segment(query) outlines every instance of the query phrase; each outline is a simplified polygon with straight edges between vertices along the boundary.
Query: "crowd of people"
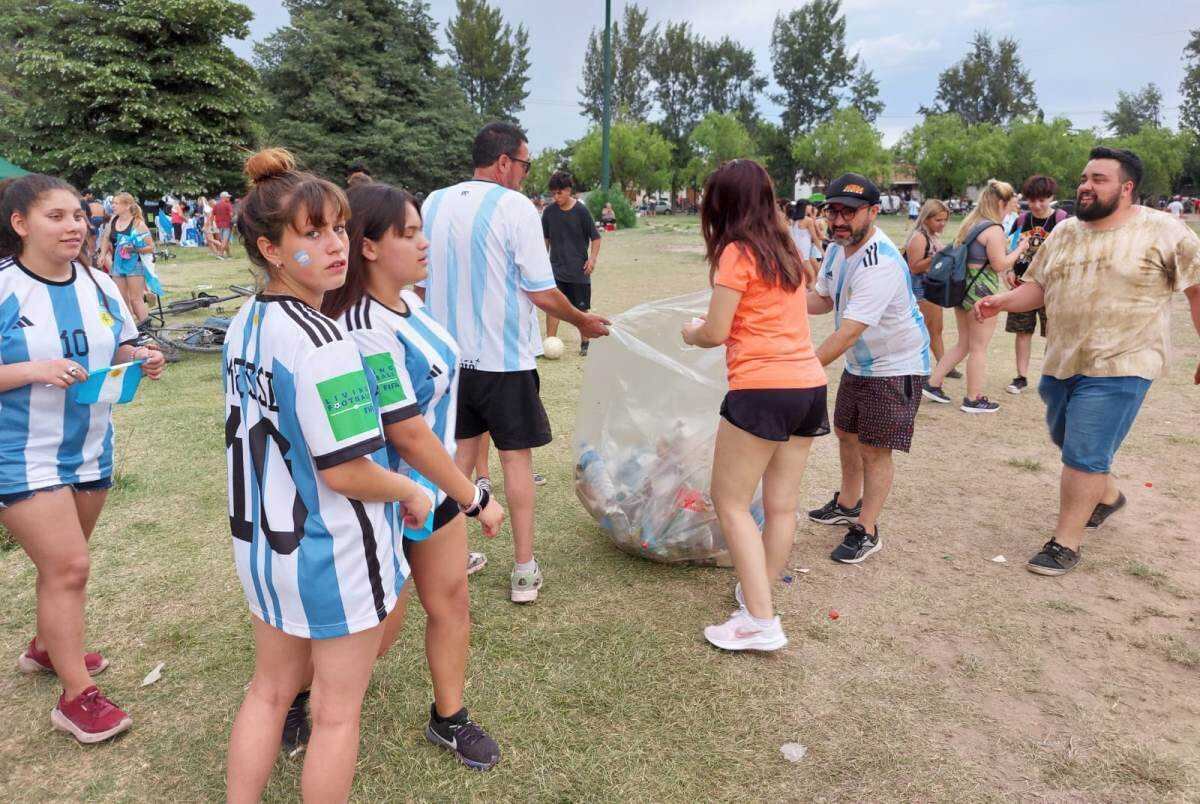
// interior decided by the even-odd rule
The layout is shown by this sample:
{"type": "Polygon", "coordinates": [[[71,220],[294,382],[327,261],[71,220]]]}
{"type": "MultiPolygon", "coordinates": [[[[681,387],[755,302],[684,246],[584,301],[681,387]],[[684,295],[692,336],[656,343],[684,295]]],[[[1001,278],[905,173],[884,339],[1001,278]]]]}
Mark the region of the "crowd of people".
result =
{"type": "MultiPolygon", "coordinates": [[[[362,700],[372,673],[403,625],[411,577],[427,616],[424,642],[433,690],[425,737],[477,771],[495,766],[501,747],[464,707],[471,627],[467,578],[482,562],[467,549],[467,517],[493,537],[507,519],[514,539],[509,600],[532,603],[547,582],[535,554],[536,502],[532,452],[554,437],[540,396],[538,308],[552,336],[563,321],[579,330],[583,352],[611,323],[589,309],[601,234],[564,172],[549,180],[553,202],[541,212],[519,191],[530,166],[528,137],[512,123],[491,123],[474,138],[471,178],[420,198],[352,170],[346,189],[298,168],[289,152],[268,148],[245,161],[249,189],[237,205],[237,233],[265,285],[231,321],[223,358],[228,507],[234,562],[251,614],[256,666],[229,738],[228,800],[257,800],[281,748],[307,751],[300,784],[305,798],[343,800],[354,777],[362,700]],[[507,512],[492,497],[485,454],[490,443],[499,451],[507,512]]],[[[953,242],[965,252],[967,286],[953,308],[960,340],[949,350],[941,344],[941,308],[921,293],[932,264],[941,257],[949,208],[933,199],[920,206],[903,249],[876,226],[881,192],[868,178],[849,172],[830,183],[820,208],[800,201],[781,213],[769,174],[755,160],[733,159],[707,178],[699,215],[713,293],[707,315],[682,327],[684,344],[725,348],[729,391],[720,407],[710,494],[737,573],[732,618],[704,629],[705,639],[724,650],[778,650],[788,641],[772,600],[794,543],[801,484],[814,438],[836,434],[841,484],[810,520],[847,527],[830,558],[859,564],[883,548],[880,525],[893,481],[893,452],[911,449],[921,399],[948,401],[941,384],[966,360],[965,412],[993,412],[983,391],[987,346],[1001,311],[1017,335],[1017,391],[1027,386],[1030,341],[1038,321],[1048,344],[1039,389],[1063,463],[1060,508],[1052,536],[1026,564],[1035,574],[1060,575],[1079,565],[1084,535],[1126,504],[1110,466],[1153,380],[1166,370],[1171,294],[1184,291],[1200,333],[1200,237],[1173,216],[1135,204],[1142,164],[1130,151],[1096,148],[1081,172],[1075,218],[1060,217],[1048,205],[1058,188],[1042,176],[1024,183],[1029,208],[1006,233],[1016,194],[1008,183],[990,182],[953,242]],[[830,427],[826,369],[844,358],[830,427]],[[812,338],[809,317],[833,314],[834,331],[819,344],[812,338]],[[761,531],[750,511],[760,485],[765,517],[761,531]]],[[[112,407],[75,404],[68,391],[97,368],[140,359],[152,380],[162,375],[163,357],[137,336],[144,305],[134,262],[154,242],[132,196],[116,195],[110,221],[61,179],[31,174],[0,184],[0,518],[38,569],[36,631],[19,663],[23,671],[57,673],[63,688],[50,719],[85,744],[103,741],[129,728],[133,720],[92,681],[109,663],[83,646],[89,538],[112,484],[112,407]],[[101,224],[98,267],[92,267],[85,244],[101,224]]],[[[225,197],[205,213],[227,242],[233,214],[217,213],[225,197]]]]}

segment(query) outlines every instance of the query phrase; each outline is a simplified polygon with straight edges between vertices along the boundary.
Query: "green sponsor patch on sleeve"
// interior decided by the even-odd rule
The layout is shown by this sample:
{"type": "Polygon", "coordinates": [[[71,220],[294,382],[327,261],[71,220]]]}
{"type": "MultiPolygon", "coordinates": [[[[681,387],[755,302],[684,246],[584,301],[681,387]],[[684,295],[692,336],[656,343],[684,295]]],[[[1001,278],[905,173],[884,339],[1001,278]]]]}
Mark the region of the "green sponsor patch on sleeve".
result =
{"type": "Polygon", "coordinates": [[[392,355],[387,352],[366,356],[365,362],[374,374],[378,385],[378,395],[380,408],[386,408],[407,401],[403,386],[399,379],[397,369],[392,355]]]}
{"type": "Polygon", "coordinates": [[[341,441],[374,430],[378,429],[376,411],[365,373],[360,369],[317,383],[317,391],[324,407],[326,416],[335,439],[341,441]]]}

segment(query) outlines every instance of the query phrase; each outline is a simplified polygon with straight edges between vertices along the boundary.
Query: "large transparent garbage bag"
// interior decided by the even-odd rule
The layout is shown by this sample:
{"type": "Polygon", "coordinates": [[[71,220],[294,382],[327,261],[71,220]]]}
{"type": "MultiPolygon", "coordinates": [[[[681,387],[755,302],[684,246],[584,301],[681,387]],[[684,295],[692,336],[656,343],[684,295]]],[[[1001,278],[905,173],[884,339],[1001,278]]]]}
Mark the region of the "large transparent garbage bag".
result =
{"type": "MultiPolygon", "coordinates": [[[[575,432],[575,490],[580,502],[621,550],[659,562],[726,563],[727,552],[709,494],[714,443],[721,401],[727,389],[724,348],[704,349],[683,345],[680,335],[681,326],[706,312],[711,292],[706,291],[640,305],[616,317],[609,337],[593,342],[587,361],[575,432]]],[[[761,495],[751,509],[756,520],[762,525],[761,495]]]]}

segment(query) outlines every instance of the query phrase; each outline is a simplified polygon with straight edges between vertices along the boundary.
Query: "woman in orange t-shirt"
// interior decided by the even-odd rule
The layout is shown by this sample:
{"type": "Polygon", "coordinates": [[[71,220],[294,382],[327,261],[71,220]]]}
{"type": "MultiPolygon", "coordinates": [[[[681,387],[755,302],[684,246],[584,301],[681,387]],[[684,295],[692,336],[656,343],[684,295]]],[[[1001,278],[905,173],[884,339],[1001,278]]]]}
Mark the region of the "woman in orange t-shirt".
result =
{"type": "Polygon", "coordinates": [[[734,593],[740,608],[726,623],[705,628],[707,641],[726,650],[776,650],[788,644],[773,606],[772,581],[782,575],[793,544],[800,485],[813,438],[830,433],[826,402],[826,376],[813,347],[808,321],[805,288],[814,281],[811,267],[801,259],[785,222],[776,209],[772,183],[765,169],[755,161],[738,159],[721,166],[706,182],[700,213],[714,291],[706,319],[683,327],[684,342],[705,348],[726,345],[729,391],[721,407],[710,493],[739,579],[734,593]],[[749,509],[760,480],[763,488],[764,526],[761,535],[749,509]]]}

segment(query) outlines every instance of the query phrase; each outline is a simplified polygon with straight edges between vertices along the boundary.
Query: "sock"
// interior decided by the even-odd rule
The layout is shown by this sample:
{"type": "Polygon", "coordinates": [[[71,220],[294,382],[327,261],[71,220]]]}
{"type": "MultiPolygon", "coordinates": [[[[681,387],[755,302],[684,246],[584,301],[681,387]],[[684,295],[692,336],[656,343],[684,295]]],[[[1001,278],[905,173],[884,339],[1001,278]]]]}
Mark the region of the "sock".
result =
{"type": "Polygon", "coordinates": [[[760,628],[765,629],[772,627],[774,623],[774,618],[761,619],[754,616],[747,609],[746,615],[750,621],[760,628]]]}
{"type": "Polygon", "coordinates": [[[519,572],[526,573],[535,571],[539,568],[536,559],[533,559],[528,562],[517,562],[515,565],[515,569],[519,572]]]}
{"type": "Polygon", "coordinates": [[[444,718],[437,713],[436,702],[431,705],[431,718],[438,723],[443,723],[453,721],[458,721],[466,718],[466,714],[465,706],[450,716],[444,718]]]}
{"type": "Polygon", "coordinates": [[[290,708],[304,707],[308,702],[311,690],[305,690],[297,694],[290,708]]]}

